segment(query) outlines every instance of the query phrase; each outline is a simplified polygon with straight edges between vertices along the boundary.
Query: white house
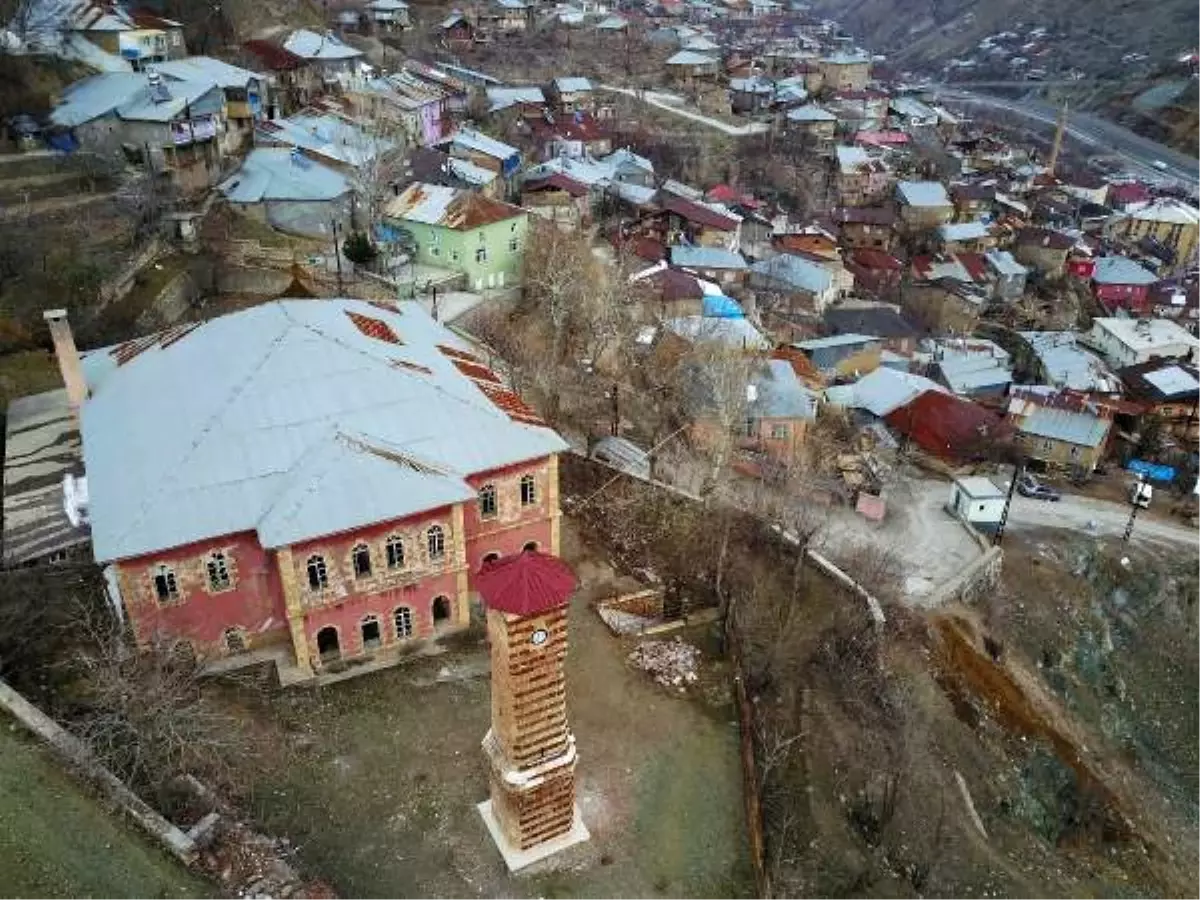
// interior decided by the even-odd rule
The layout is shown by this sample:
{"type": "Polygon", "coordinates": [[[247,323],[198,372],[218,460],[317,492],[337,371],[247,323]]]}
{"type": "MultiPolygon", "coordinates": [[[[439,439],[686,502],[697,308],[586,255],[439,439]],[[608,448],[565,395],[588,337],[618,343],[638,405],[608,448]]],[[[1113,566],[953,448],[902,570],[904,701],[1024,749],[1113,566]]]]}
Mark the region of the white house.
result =
{"type": "Polygon", "coordinates": [[[1005,493],[989,479],[981,476],[956,477],[952,483],[947,508],[952,514],[981,531],[994,531],[998,526],[1002,517],[1006,498],[1005,493]]]}
{"type": "Polygon", "coordinates": [[[1112,317],[1093,318],[1092,328],[1081,340],[1099,352],[1117,369],[1146,362],[1154,358],[1185,358],[1194,362],[1200,357],[1200,341],[1174,321],[1159,318],[1139,319],[1112,317]]]}

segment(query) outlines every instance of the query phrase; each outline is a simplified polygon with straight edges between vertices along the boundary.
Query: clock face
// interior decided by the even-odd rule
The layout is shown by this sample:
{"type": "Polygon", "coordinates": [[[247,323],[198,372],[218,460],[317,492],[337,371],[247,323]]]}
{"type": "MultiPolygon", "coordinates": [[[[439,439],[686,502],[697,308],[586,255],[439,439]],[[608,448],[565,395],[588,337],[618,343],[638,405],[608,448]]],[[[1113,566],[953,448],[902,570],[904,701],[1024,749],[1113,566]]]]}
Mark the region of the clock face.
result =
{"type": "Polygon", "coordinates": [[[533,632],[530,639],[532,644],[536,646],[541,646],[547,641],[549,636],[547,630],[543,628],[539,628],[533,632]]]}

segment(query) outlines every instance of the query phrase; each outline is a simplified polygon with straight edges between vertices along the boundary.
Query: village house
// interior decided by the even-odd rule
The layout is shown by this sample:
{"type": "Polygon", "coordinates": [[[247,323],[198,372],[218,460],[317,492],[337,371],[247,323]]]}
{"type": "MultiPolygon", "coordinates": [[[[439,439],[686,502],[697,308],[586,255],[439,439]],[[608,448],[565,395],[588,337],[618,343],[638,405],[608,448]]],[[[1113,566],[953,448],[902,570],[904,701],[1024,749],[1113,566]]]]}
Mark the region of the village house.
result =
{"type": "Polygon", "coordinates": [[[1127,181],[1123,182],[1110,183],[1107,194],[1107,202],[1110,208],[1118,211],[1127,212],[1149,204],[1152,199],[1152,194],[1146,185],[1137,181],[1127,181]]]}
{"type": "Polygon", "coordinates": [[[466,627],[478,602],[473,580],[485,561],[533,548],[559,552],[557,456],[567,445],[452,334],[417,306],[338,300],[273,302],[203,322],[187,324],[78,357],[63,313],[47,313],[68,392],[81,417],[93,554],[110,572],[138,645],[185,641],[201,659],[232,657],[247,664],[275,660],[283,684],[307,681],[352,659],[382,660],[466,627]]]}
{"type": "Polygon", "coordinates": [[[574,231],[591,220],[591,204],[589,187],[562,172],[553,172],[545,176],[524,180],[521,189],[521,207],[567,231],[574,231]]]}
{"type": "Polygon", "coordinates": [[[695,276],[671,267],[663,260],[629,277],[629,282],[635,286],[637,295],[640,301],[641,319],[646,322],[658,322],[670,319],[678,319],[704,316],[706,291],[695,276]]]}
{"type": "Polygon", "coordinates": [[[870,79],[871,59],[864,54],[840,52],[836,52],[820,59],[818,63],[822,77],[822,87],[836,93],[843,90],[864,90],[870,79]]]}
{"type": "Polygon", "coordinates": [[[211,57],[199,56],[172,60],[156,65],[155,70],[169,82],[178,81],[204,82],[210,81],[218,85],[224,93],[227,122],[247,139],[252,137],[254,123],[266,117],[269,106],[269,90],[267,77],[211,57]]]}
{"type": "Polygon", "coordinates": [[[896,238],[895,228],[896,216],[895,210],[889,205],[876,207],[838,208],[833,210],[831,218],[838,227],[839,240],[843,246],[849,249],[872,249],[887,252],[891,250],[896,238]]]}
{"type": "Polygon", "coordinates": [[[1044,466],[1091,474],[1103,457],[1112,424],[1111,416],[1105,408],[1077,394],[1040,388],[1019,388],[1013,389],[1008,405],[1007,420],[1014,428],[1016,443],[1025,457],[1044,466]]]}
{"type": "Polygon", "coordinates": [[[1095,260],[1091,281],[1094,295],[1107,312],[1114,313],[1118,309],[1125,309],[1137,314],[1143,314],[1149,311],[1148,290],[1158,280],[1157,276],[1132,260],[1122,256],[1105,256],[1095,260]]]}
{"type": "Polygon", "coordinates": [[[1163,198],[1128,212],[1122,217],[1114,220],[1109,231],[1132,243],[1139,243],[1148,239],[1155,242],[1167,251],[1170,272],[1195,266],[1200,236],[1200,209],[1173,198],[1163,198]]]}
{"type": "Polygon", "coordinates": [[[437,30],[440,35],[442,43],[449,49],[459,51],[468,50],[476,40],[476,29],[464,14],[460,10],[454,9],[437,25],[437,30]]]}
{"type": "Polygon", "coordinates": [[[476,191],[486,196],[495,198],[499,194],[502,183],[495,172],[477,166],[465,160],[454,158],[439,150],[429,147],[416,147],[409,153],[401,172],[391,184],[395,195],[416,181],[449,187],[476,191]]]}
{"type": "Polygon", "coordinates": [[[1016,261],[1010,252],[998,250],[990,250],[984,254],[993,284],[993,295],[997,300],[1012,301],[1020,299],[1024,294],[1029,270],[1016,261]]]}
{"type": "Polygon", "coordinates": [[[590,113],[577,112],[571,115],[549,121],[542,117],[529,120],[528,124],[538,148],[539,158],[544,161],[562,157],[577,159],[586,157],[597,158],[606,156],[612,152],[612,140],[610,131],[590,113]]]}
{"type": "Polygon", "coordinates": [[[740,218],[730,212],[720,212],[711,205],[674,195],[665,195],[659,202],[661,210],[643,221],[642,225],[648,225],[653,233],[666,245],[684,242],[706,247],[719,247],[736,251],[740,242],[740,218]]]}
{"type": "Polygon", "coordinates": [[[224,152],[222,141],[226,134],[226,104],[224,91],[212,80],[194,81],[168,80],[155,73],[108,72],[84,78],[67,87],[49,117],[53,125],[69,133],[79,147],[108,157],[121,152],[123,146],[129,146],[150,170],[167,175],[179,190],[191,193],[209,188],[220,175],[224,152]]]}
{"type": "Polygon", "coordinates": [[[489,86],[484,89],[489,105],[489,115],[514,112],[519,119],[532,125],[537,122],[546,123],[549,104],[542,88],[537,86],[509,86],[489,86]]]}
{"type": "Polygon", "coordinates": [[[1200,417],[1197,412],[1200,401],[1200,382],[1197,366],[1185,363],[1153,361],[1123,368],[1116,373],[1125,389],[1126,398],[1143,406],[1147,414],[1156,416],[1173,436],[1184,443],[1189,450],[1194,448],[1200,435],[1200,417]]]}
{"type": "Polygon", "coordinates": [[[931,107],[912,97],[906,96],[891,98],[890,105],[891,120],[898,126],[911,131],[917,129],[933,129],[938,125],[940,120],[938,112],[931,107]]]}
{"type": "Polygon", "coordinates": [[[764,304],[760,302],[760,307],[767,306],[776,311],[793,313],[810,311],[821,314],[827,306],[843,295],[838,285],[834,273],[817,261],[791,253],[786,253],[753,263],[750,267],[749,286],[760,296],[778,295],[783,303],[764,304]]]}
{"type": "Polygon", "coordinates": [[[182,23],[149,13],[132,13],[123,4],[98,0],[83,0],[78,3],[69,5],[61,12],[58,26],[63,32],[76,34],[113,56],[122,60],[134,71],[144,71],[146,66],[186,55],[182,23]]]}
{"type": "Polygon", "coordinates": [[[1032,227],[1020,229],[1016,237],[1012,251],[1017,261],[1049,278],[1058,278],[1065,275],[1068,254],[1075,245],[1075,239],[1069,235],[1049,229],[1032,227]]]}
{"type": "Polygon", "coordinates": [[[272,119],[290,114],[302,108],[324,92],[324,86],[318,74],[305,60],[270,41],[262,39],[246,41],[242,46],[242,61],[256,69],[264,71],[270,79],[270,100],[267,109],[267,118],[272,119]]]}
{"type": "Polygon", "coordinates": [[[808,429],[816,419],[819,400],[817,395],[802,383],[790,362],[771,358],[759,366],[747,387],[746,423],[741,448],[763,453],[771,459],[786,466],[797,461],[799,452],[804,443],[808,429]]]}
{"type": "Polygon", "coordinates": [[[940,258],[916,256],[911,263],[912,281],[902,287],[903,305],[928,329],[936,333],[968,334],[976,327],[989,298],[988,269],[983,255],[963,253],[940,258]]]}
{"type": "Polygon", "coordinates": [[[976,338],[952,338],[931,340],[933,356],[932,376],[957,395],[975,398],[1004,396],[1013,380],[1010,354],[993,341],[976,338]]]}
{"type": "Polygon", "coordinates": [[[872,157],[860,147],[838,146],[836,150],[838,200],[841,205],[850,207],[864,205],[885,197],[889,192],[892,182],[891,172],[883,161],[872,157]]]}
{"type": "Polygon", "coordinates": [[[255,147],[251,150],[235,173],[218,185],[218,189],[233,208],[282,232],[318,239],[327,239],[331,222],[337,221],[346,230],[353,228],[354,186],[343,173],[313,161],[292,148],[255,147]]]}
{"type": "Polygon", "coordinates": [[[363,52],[345,43],[335,35],[329,32],[319,33],[306,29],[299,29],[292,32],[282,44],[282,49],[302,60],[324,86],[348,86],[358,74],[363,52]]]}
{"type": "Polygon", "coordinates": [[[486,0],[477,10],[477,21],[479,28],[490,34],[516,34],[527,30],[532,13],[530,6],[521,0],[486,0]]]}
{"type": "Polygon", "coordinates": [[[579,112],[592,112],[594,88],[590,80],[583,77],[558,77],[553,80],[549,87],[549,95],[559,112],[569,115],[579,112]]]}
{"type": "Polygon", "coordinates": [[[955,210],[955,221],[961,222],[977,220],[991,213],[995,205],[997,192],[995,184],[967,183],[951,184],[950,194],[955,210]]]}
{"type": "MultiPolygon", "coordinates": [[[[1003,419],[977,403],[937,390],[922,390],[910,400],[894,408],[884,416],[884,421],[904,438],[926,452],[943,459],[956,462],[986,458],[999,445],[1008,441],[1013,430],[1003,419]]],[[[889,373],[890,378],[901,373],[889,373]]]]}
{"type": "Polygon", "coordinates": [[[1200,354],[1200,341],[1175,322],[1164,319],[1103,318],[1099,317],[1092,319],[1092,329],[1081,338],[1082,342],[1101,353],[1115,368],[1122,368],[1148,362],[1156,358],[1181,360],[1195,362],[1200,354]]]}
{"type": "Polygon", "coordinates": [[[527,211],[472,192],[417,182],[384,205],[384,217],[390,224],[408,231],[415,242],[418,262],[464,273],[469,288],[476,291],[507,287],[518,283],[529,224],[527,211]]]}
{"type": "Polygon", "coordinates": [[[331,114],[298,114],[286,119],[262,120],[255,125],[255,146],[294,147],[303,155],[346,174],[358,173],[382,158],[395,154],[398,148],[396,143],[367,132],[363,128],[342,116],[331,114]]]}
{"type": "Polygon", "coordinates": [[[764,255],[786,252],[803,255],[808,254],[830,260],[841,260],[841,255],[836,238],[819,227],[814,225],[797,232],[772,233],[770,243],[773,252],[764,255]]]}
{"type": "Polygon", "coordinates": [[[669,77],[678,82],[686,84],[692,84],[702,81],[715,80],[720,74],[720,62],[718,57],[705,53],[689,50],[680,50],[665,61],[669,77]]]}
{"type": "Polygon", "coordinates": [[[787,130],[804,146],[809,146],[817,150],[827,151],[833,146],[838,122],[837,116],[825,109],[813,103],[788,110],[785,114],[787,130]]]}
{"type": "Polygon", "coordinates": [[[770,79],[760,75],[752,75],[747,77],[731,78],[729,85],[730,108],[734,114],[752,115],[764,112],[771,108],[775,94],[775,85],[770,79]]]}
{"type": "Polygon", "coordinates": [[[880,366],[883,341],[877,336],[850,333],[795,342],[791,346],[804,353],[810,360],[815,368],[826,378],[831,380],[840,377],[857,377],[870,373],[880,366]]]}
{"type": "Polygon", "coordinates": [[[825,101],[829,109],[836,115],[844,130],[850,134],[866,132],[879,132],[885,125],[888,98],[886,94],[872,89],[844,89],[837,92],[825,101]]]}
{"type": "Polygon", "coordinates": [[[377,30],[388,31],[400,30],[410,27],[409,6],[404,0],[370,0],[365,7],[366,13],[377,30]]]}
{"type": "Polygon", "coordinates": [[[1170,279],[1161,281],[1151,287],[1148,297],[1151,313],[1156,317],[1174,320],[1194,334],[1200,334],[1200,280],[1193,277],[1183,279],[1170,279]]]}
{"type": "Polygon", "coordinates": [[[943,253],[971,252],[978,253],[995,246],[996,241],[989,227],[981,221],[970,221],[968,222],[952,222],[940,225],[937,229],[937,242],[939,250],[943,253]]]}
{"type": "Polygon", "coordinates": [[[954,208],[944,186],[940,182],[930,181],[898,181],[896,185],[896,199],[898,204],[900,221],[910,230],[918,230],[929,229],[951,221],[954,215],[954,208]]]}
{"type": "Polygon", "coordinates": [[[893,353],[908,356],[916,349],[918,334],[916,327],[901,315],[899,308],[893,305],[880,303],[857,303],[826,309],[824,316],[825,329],[832,335],[870,335],[881,340],[883,349],[893,353]]]}
{"type": "Polygon", "coordinates": [[[855,289],[861,293],[880,299],[893,299],[898,296],[905,266],[901,260],[882,250],[868,249],[854,249],[847,252],[845,259],[846,268],[853,276],[855,289]]]}
{"type": "Polygon", "coordinates": [[[370,79],[345,91],[360,119],[377,122],[385,130],[397,129],[403,133],[407,141],[419,147],[428,147],[441,141],[450,125],[446,93],[438,87],[422,80],[404,70],[387,75],[370,79]]]}
{"type": "Polygon", "coordinates": [[[699,277],[715,282],[723,287],[737,286],[745,281],[748,267],[746,261],[740,252],[718,247],[699,247],[687,245],[677,245],[669,248],[670,262],[673,267],[689,272],[699,277]]]}
{"type": "Polygon", "coordinates": [[[482,168],[495,172],[506,185],[513,184],[521,165],[521,155],[520,150],[473,129],[460,128],[455,134],[444,143],[450,156],[467,161],[482,168]]]}
{"type": "Polygon", "coordinates": [[[1095,395],[1119,395],[1121,390],[1120,382],[1101,358],[1078,341],[1079,335],[1073,331],[1054,332],[1050,331],[1036,332],[1024,331],[1019,333],[1022,340],[1036,358],[1036,366],[1031,373],[1037,383],[1095,395]]]}

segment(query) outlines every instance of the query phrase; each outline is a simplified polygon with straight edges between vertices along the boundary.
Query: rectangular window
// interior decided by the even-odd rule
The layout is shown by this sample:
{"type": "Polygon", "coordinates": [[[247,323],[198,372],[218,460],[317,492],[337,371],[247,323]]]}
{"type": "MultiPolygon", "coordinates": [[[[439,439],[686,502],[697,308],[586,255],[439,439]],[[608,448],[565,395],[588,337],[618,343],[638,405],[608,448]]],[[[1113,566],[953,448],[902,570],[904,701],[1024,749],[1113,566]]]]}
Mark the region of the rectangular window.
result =
{"type": "Polygon", "coordinates": [[[483,263],[487,261],[487,252],[486,247],[481,247],[476,250],[475,257],[477,263],[483,263]]]}
{"type": "Polygon", "coordinates": [[[778,440],[782,440],[788,438],[790,430],[786,424],[774,424],[771,428],[771,438],[778,440]]]}
{"type": "Polygon", "coordinates": [[[514,237],[509,240],[509,248],[511,252],[517,252],[519,249],[519,243],[518,238],[514,237]]]}

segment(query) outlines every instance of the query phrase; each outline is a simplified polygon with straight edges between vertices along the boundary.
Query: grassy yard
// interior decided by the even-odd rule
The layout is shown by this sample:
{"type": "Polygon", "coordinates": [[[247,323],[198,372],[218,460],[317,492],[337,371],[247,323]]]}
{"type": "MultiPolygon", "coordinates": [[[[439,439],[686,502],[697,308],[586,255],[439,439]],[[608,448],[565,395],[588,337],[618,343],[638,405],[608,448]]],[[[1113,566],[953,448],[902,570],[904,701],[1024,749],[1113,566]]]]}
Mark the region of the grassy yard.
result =
{"type": "Polygon", "coordinates": [[[8,404],[17,398],[62,387],[61,377],[54,354],[48,351],[30,350],[6,354],[0,357],[0,409],[7,409],[8,404]]]}
{"type": "Polygon", "coordinates": [[[66,773],[10,718],[0,713],[0,892],[6,896],[193,897],[211,896],[215,888],[196,877],[146,839],[66,773]]]}
{"type": "MultiPolygon", "coordinates": [[[[611,579],[611,570],[568,545],[565,552],[586,583],[571,612],[572,646],[568,657],[571,718],[580,750],[577,778],[579,804],[593,840],[565,854],[562,867],[549,873],[509,876],[474,807],[488,796],[486,764],[479,745],[490,719],[486,649],[472,641],[441,656],[312,691],[296,690],[265,699],[232,694],[261,725],[265,764],[248,792],[248,806],[265,828],[295,841],[302,864],[347,896],[743,896],[750,893],[734,715],[725,697],[707,700],[673,697],[624,663],[628,645],[610,636],[586,602],[611,579]]],[[[724,673],[716,671],[710,683],[721,684],[724,673]]]]}

